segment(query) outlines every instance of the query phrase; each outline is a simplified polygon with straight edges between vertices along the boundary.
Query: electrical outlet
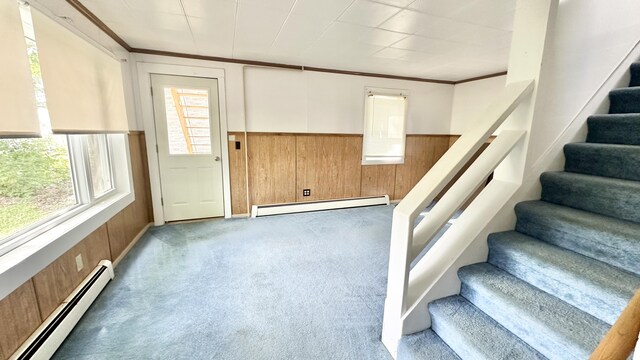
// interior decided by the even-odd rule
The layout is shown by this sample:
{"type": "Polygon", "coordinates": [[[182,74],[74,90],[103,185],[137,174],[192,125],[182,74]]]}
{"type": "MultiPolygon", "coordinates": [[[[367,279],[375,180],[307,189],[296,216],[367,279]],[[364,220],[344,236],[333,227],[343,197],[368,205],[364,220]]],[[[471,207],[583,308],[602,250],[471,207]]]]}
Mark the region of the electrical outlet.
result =
{"type": "Polygon", "coordinates": [[[303,189],[303,196],[310,196],[311,194],[311,190],[309,189],[303,189]]]}
{"type": "Polygon", "coordinates": [[[84,264],[83,261],[82,254],[78,254],[75,258],[76,262],[77,270],[79,272],[84,268],[84,264]]]}

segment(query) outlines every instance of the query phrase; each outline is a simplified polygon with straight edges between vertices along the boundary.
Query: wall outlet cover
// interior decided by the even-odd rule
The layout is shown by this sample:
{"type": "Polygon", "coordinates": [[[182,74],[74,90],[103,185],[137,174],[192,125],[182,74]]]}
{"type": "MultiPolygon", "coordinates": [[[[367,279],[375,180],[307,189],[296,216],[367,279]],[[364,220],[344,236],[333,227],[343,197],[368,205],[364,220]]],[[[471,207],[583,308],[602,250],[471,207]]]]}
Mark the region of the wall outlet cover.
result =
{"type": "Polygon", "coordinates": [[[82,254],[78,254],[75,258],[76,262],[77,270],[79,272],[84,268],[84,264],[83,261],[82,254]]]}

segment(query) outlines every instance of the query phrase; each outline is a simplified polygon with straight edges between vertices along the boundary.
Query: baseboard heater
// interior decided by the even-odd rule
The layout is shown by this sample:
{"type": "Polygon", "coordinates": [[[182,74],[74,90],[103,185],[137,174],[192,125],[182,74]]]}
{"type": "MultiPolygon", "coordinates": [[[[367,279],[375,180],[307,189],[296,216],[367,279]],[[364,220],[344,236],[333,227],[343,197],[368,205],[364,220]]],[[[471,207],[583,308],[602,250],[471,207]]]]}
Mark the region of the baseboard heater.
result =
{"type": "Polygon", "coordinates": [[[71,294],[24,343],[11,357],[10,360],[43,359],[50,359],[61,344],[83,315],[107,284],[114,276],[113,267],[110,261],[104,259],[71,294]]]}
{"type": "Polygon", "coordinates": [[[382,195],[384,196],[367,197],[331,200],[314,201],[282,204],[258,205],[253,205],[251,211],[251,217],[286,214],[337,209],[379,205],[389,205],[389,195],[382,195]]]}

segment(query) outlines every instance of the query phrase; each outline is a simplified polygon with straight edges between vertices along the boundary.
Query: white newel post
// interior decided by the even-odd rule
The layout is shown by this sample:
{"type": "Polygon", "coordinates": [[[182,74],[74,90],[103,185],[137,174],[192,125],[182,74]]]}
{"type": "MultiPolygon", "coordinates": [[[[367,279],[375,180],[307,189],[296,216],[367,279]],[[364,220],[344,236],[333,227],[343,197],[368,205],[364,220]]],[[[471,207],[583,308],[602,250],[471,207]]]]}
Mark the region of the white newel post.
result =
{"type": "Polygon", "coordinates": [[[397,345],[399,340],[402,335],[403,325],[402,317],[406,309],[405,300],[407,296],[410,258],[413,235],[413,220],[410,214],[404,214],[396,208],[393,214],[393,222],[392,226],[387,289],[387,296],[385,300],[382,336],[383,342],[394,358],[397,356],[397,345]]]}

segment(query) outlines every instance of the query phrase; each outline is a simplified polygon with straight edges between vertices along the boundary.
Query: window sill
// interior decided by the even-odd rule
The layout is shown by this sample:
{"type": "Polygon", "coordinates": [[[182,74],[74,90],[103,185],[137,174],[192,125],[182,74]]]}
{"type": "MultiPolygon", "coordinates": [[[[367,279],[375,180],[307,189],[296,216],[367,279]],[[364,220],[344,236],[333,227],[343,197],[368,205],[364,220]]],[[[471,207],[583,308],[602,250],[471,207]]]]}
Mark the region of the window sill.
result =
{"type": "Polygon", "coordinates": [[[0,299],[2,299],[39,272],[121,211],[135,199],[132,192],[126,193],[117,193],[102,201],[92,206],[23,244],[1,256],[0,257],[0,299]]]}

